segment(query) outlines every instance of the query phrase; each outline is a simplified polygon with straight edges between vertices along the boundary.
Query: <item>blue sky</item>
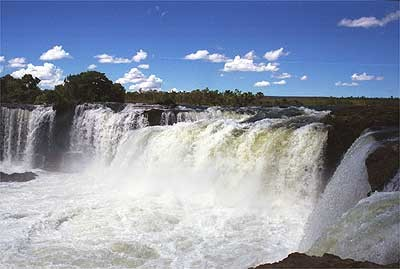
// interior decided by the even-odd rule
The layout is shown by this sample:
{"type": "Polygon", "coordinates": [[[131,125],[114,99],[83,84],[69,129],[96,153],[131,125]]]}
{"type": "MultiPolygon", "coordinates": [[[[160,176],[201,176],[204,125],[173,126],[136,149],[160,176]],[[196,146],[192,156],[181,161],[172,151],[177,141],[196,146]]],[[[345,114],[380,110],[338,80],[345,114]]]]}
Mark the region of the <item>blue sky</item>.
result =
{"type": "Polygon", "coordinates": [[[256,92],[260,91],[267,95],[292,96],[399,96],[399,1],[326,1],[212,2],[94,2],[35,2],[1,1],[1,48],[0,52],[3,68],[1,75],[10,74],[17,77],[29,72],[43,79],[42,88],[49,88],[63,80],[65,76],[87,70],[89,65],[96,65],[95,70],[106,73],[109,78],[124,84],[126,89],[190,90],[207,87],[220,90],[233,89],[256,92]]]}

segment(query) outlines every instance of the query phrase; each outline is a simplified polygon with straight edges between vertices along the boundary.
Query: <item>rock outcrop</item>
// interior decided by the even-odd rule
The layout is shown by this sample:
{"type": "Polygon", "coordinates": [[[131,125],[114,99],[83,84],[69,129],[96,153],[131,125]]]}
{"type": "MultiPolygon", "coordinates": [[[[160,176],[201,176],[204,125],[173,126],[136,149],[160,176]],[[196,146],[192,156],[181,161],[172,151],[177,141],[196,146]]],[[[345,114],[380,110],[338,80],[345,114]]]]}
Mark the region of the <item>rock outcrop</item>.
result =
{"type": "Polygon", "coordinates": [[[25,182],[30,181],[36,178],[37,176],[38,175],[32,172],[16,173],[9,174],[1,172],[0,173],[0,182],[25,182]]]}
{"type": "Polygon", "coordinates": [[[365,129],[376,127],[399,127],[399,106],[348,106],[346,107],[336,107],[332,108],[332,113],[323,120],[323,122],[334,127],[329,131],[328,138],[328,142],[326,152],[326,162],[329,172],[332,173],[346,151],[365,129]]]}
{"type": "Polygon", "coordinates": [[[369,156],[366,161],[366,163],[368,174],[368,180],[370,184],[372,191],[382,191],[385,184],[393,178],[396,174],[399,169],[400,155],[400,148],[399,141],[388,141],[378,148],[372,153],[369,156]]]}
{"type": "Polygon", "coordinates": [[[364,261],[357,261],[350,259],[341,259],[340,257],[330,254],[325,254],[321,257],[313,256],[309,256],[305,254],[296,252],[291,254],[286,258],[281,261],[274,263],[265,264],[255,267],[255,269],[276,268],[399,268],[399,264],[384,265],[380,265],[375,263],[364,261]]]}

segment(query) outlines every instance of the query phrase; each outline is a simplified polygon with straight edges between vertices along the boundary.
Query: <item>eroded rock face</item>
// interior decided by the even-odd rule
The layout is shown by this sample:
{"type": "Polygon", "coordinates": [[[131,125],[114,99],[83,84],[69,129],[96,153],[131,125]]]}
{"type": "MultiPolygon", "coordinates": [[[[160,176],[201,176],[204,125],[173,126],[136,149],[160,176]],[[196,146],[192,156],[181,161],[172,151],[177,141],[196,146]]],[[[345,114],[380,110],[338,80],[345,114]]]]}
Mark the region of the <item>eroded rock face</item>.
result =
{"type": "Polygon", "coordinates": [[[366,163],[368,174],[368,180],[370,184],[372,191],[382,191],[385,184],[393,178],[396,174],[399,168],[399,162],[400,146],[399,141],[388,141],[378,148],[372,153],[369,156],[366,161],[366,163]]]}
{"type": "Polygon", "coordinates": [[[32,172],[16,173],[9,174],[1,172],[0,173],[0,182],[25,182],[30,181],[36,178],[37,176],[38,175],[32,172]]]}
{"type": "Polygon", "coordinates": [[[399,110],[398,106],[350,106],[348,107],[336,107],[332,108],[332,113],[323,120],[324,123],[332,126],[332,127],[328,135],[328,141],[326,153],[326,162],[329,172],[333,173],[335,168],[346,151],[365,129],[376,127],[393,127],[398,128],[399,124],[399,110]]]}
{"type": "Polygon", "coordinates": [[[257,269],[272,268],[398,268],[399,264],[384,265],[380,265],[375,263],[363,261],[357,261],[350,259],[341,259],[340,257],[330,254],[325,253],[322,257],[313,256],[309,256],[305,254],[296,252],[291,254],[286,258],[281,261],[274,263],[260,265],[254,268],[257,269]]]}

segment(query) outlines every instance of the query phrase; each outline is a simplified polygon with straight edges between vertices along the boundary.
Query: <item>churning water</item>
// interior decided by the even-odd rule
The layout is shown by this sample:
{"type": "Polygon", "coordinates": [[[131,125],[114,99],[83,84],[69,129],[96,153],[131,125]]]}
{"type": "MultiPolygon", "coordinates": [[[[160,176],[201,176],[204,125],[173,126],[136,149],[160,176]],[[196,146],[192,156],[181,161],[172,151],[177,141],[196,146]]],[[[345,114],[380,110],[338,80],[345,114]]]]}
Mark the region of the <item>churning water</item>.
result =
{"type": "MultiPolygon", "coordinates": [[[[300,108],[281,109],[275,108],[260,112],[249,110],[231,111],[215,108],[204,110],[181,108],[174,110],[162,109],[159,117],[159,126],[152,126],[149,111],[155,108],[128,105],[117,111],[101,105],[83,105],[77,107],[71,125],[69,146],[64,165],[71,161],[82,164],[76,173],[51,172],[35,168],[39,176],[36,180],[24,183],[0,183],[0,266],[11,268],[244,268],[266,262],[276,261],[299,249],[308,219],[322,190],[323,156],[327,138],[327,127],[317,121],[327,113],[300,108]]],[[[30,111],[14,108],[6,111],[15,118],[2,116],[3,129],[10,134],[2,140],[14,149],[4,146],[1,170],[6,171],[33,169],[29,162],[18,162],[11,157],[23,153],[21,159],[34,157],[37,143],[43,139],[34,136],[47,134],[45,141],[51,141],[51,128],[54,116],[49,108],[37,107],[30,111]],[[34,115],[36,110],[42,111],[42,120],[38,120],[34,115]],[[17,122],[12,128],[7,122],[17,122]],[[37,128],[31,122],[38,122],[37,128]]]]}

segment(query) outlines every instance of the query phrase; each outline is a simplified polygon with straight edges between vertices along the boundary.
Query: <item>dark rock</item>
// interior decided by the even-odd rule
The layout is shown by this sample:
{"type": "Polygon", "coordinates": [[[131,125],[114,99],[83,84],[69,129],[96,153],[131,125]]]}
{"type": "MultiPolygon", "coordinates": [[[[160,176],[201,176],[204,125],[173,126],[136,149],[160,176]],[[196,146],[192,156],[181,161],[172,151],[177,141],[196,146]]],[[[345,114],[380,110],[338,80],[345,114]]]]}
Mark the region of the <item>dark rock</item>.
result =
{"type": "Polygon", "coordinates": [[[115,112],[117,113],[123,110],[126,106],[126,104],[124,103],[108,102],[103,104],[105,105],[105,106],[110,108],[115,112]]]}
{"type": "Polygon", "coordinates": [[[395,175],[399,168],[399,161],[400,148],[399,141],[387,141],[381,146],[368,156],[365,163],[366,163],[368,174],[368,180],[370,184],[372,191],[381,191],[386,183],[392,179],[395,175]]]}
{"type": "Polygon", "coordinates": [[[328,134],[328,141],[326,151],[326,164],[329,171],[328,174],[332,174],[345,152],[360,135],[365,129],[381,127],[399,127],[399,106],[350,106],[348,107],[339,107],[333,108],[332,113],[322,120],[324,123],[332,126],[328,134]]]}
{"type": "Polygon", "coordinates": [[[159,109],[151,109],[144,112],[147,116],[149,123],[150,126],[153,126],[160,125],[161,119],[161,115],[163,111],[159,109]]]}
{"type": "Polygon", "coordinates": [[[0,182],[25,182],[30,181],[36,178],[37,176],[38,175],[32,172],[16,173],[9,174],[1,172],[0,173],[0,182]]]}
{"type": "Polygon", "coordinates": [[[271,268],[398,268],[400,264],[381,265],[366,261],[357,261],[350,259],[341,259],[340,257],[330,254],[325,253],[322,257],[313,256],[309,256],[305,254],[296,252],[291,254],[286,258],[281,261],[274,263],[260,265],[256,267],[256,269],[271,268]]]}
{"type": "Polygon", "coordinates": [[[52,135],[49,146],[45,165],[45,169],[54,171],[59,170],[62,163],[63,154],[69,149],[70,135],[73,119],[75,112],[75,106],[67,106],[62,109],[57,109],[55,115],[53,128],[51,133],[52,135]]]}
{"type": "Polygon", "coordinates": [[[22,109],[32,111],[36,108],[35,105],[27,104],[11,103],[2,103],[0,104],[2,107],[6,107],[10,109],[22,109]]]}

